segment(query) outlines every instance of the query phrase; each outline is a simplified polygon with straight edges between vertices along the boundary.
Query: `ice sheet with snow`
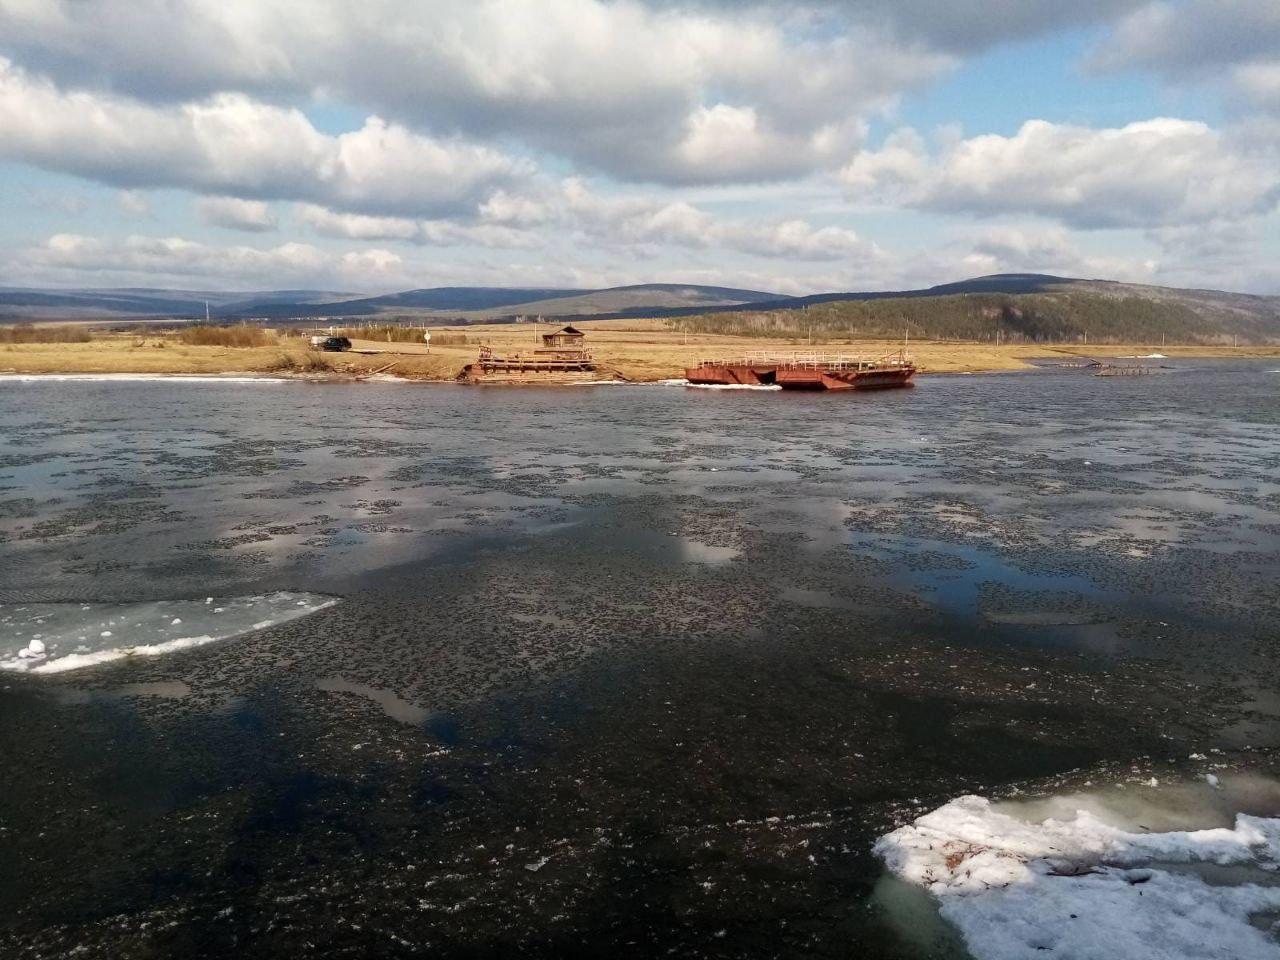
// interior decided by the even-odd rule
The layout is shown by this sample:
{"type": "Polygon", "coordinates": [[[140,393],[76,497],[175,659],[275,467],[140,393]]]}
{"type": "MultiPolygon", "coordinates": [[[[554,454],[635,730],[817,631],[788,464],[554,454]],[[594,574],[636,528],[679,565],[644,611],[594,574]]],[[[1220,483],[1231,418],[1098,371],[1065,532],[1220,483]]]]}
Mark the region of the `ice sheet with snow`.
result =
{"type": "Polygon", "coordinates": [[[1280,820],[1238,814],[1232,827],[1160,832],[1132,831],[1116,825],[1094,810],[1081,809],[1068,818],[1035,821],[1015,815],[979,796],[964,796],[879,839],[875,849],[895,876],[931,891],[939,903],[941,915],[959,929],[970,951],[980,960],[1009,960],[1032,957],[1109,958],[1234,958],[1238,960],[1280,959],[1277,925],[1280,912],[1280,820]]]}
{"type": "Polygon", "coordinates": [[[338,602],[333,598],[315,594],[279,592],[266,595],[120,604],[36,603],[0,604],[0,669],[19,672],[52,673],[73,670],[128,657],[160,655],[258,631],[312,613],[338,602]]]}

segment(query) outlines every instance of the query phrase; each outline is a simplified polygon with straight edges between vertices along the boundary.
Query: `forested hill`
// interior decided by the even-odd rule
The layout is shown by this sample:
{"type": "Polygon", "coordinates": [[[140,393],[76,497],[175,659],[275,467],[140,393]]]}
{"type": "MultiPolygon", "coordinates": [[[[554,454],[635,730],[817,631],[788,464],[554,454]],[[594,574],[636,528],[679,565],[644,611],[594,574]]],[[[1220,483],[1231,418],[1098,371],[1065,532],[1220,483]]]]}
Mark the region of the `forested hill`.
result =
{"type": "Polygon", "coordinates": [[[1018,342],[1167,343],[1219,344],[1280,342],[1280,298],[1029,275],[1003,275],[902,294],[872,295],[826,295],[670,320],[676,330],[768,337],[821,338],[926,338],[1018,342]]]}

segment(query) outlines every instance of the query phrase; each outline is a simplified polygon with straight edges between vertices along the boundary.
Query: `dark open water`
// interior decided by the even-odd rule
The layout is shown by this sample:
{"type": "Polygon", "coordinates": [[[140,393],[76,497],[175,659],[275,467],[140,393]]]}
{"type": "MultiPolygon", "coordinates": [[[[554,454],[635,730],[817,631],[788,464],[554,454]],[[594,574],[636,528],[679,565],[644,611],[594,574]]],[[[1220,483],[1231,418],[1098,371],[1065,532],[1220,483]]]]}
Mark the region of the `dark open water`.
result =
{"type": "Polygon", "coordinates": [[[1280,376],[1274,363],[1182,362],[1164,376],[1102,379],[1075,372],[925,378],[915,390],[856,396],[697,391],[659,387],[487,389],[381,384],[0,383],[0,602],[126,602],[299,590],[342,597],[337,606],[244,639],[46,677],[0,675],[0,956],[240,956],[915,956],[872,894],[881,871],[868,849],[876,835],[958,794],[1194,771],[1191,753],[1274,773],[1280,744],[1280,376]]]}

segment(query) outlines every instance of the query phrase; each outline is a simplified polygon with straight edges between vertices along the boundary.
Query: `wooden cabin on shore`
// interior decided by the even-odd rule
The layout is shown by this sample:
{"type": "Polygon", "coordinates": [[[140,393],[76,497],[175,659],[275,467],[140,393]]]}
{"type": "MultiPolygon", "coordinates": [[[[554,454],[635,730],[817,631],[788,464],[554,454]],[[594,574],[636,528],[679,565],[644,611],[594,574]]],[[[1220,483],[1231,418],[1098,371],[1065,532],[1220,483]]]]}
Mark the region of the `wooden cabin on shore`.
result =
{"type": "Polygon", "coordinates": [[[543,350],[538,352],[585,352],[585,334],[571,325],[568,325],[555,332],[542,335],[543,350]]]}

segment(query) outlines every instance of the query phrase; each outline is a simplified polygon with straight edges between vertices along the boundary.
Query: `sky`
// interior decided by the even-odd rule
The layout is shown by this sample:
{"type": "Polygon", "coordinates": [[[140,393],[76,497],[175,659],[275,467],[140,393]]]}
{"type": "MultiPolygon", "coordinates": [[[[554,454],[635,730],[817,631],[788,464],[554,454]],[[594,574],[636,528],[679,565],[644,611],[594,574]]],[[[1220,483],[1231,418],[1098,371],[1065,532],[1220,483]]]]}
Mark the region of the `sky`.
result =
{"type": "Polygon", "coordinates": [[[787,294],[916,288],[997,272],[1029,272],[1280,295],[1280,0],[688,0],[0,0],[0,286],[138,286],[212,290],[305,289],[375,293],[443,285],[593,287],[650,282],[703,283],[787,294]]]}

